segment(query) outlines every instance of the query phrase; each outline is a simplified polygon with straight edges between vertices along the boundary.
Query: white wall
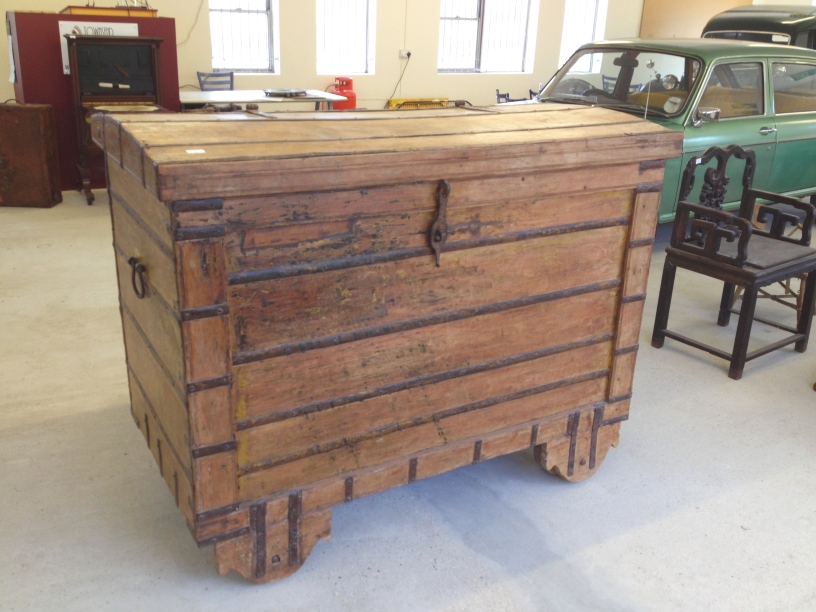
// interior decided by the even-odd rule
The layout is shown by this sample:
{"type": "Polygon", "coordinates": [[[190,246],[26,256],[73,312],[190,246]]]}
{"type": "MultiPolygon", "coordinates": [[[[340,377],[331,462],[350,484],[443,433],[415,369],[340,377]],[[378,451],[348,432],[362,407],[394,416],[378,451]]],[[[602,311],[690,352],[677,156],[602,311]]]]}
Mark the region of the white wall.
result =
{"type": "MultiPolygon", "coordinates": [[[[541,0],[533,74],[439,74],[437,70],[437,50],[440,8],[439,0],[378,0],[376,75],[355,75],[354,86],[358,96],[358,107],[381,108],[396,85],[403,62],[397,55],[400,48],[412,50],[412,57],[394,97],[444,97],[467,100],[480,105],[495,103],[495,89],[510,93],[514,97],[526,97],[528,90],[547,80],[557,68],[565,0],[541,0]]],[[[308,0],[280,0],[280,16],[281,70],[279,75],[237,75],[236,88],[257,89],[273,87],[289,87],[324,89],[332,83],[332,78],[316,74],[315,3],[308,0]]],[[[196,70],[207,71],[211,69],[211,56],[207,0],[203,0],[203,7],[188,42],[179,47],[179,84],[197,84],[196,70]]],[[[606,38],[636,37],[639,33],[643,0],[609,0],[606,38]]],[[[200,0],[149,0],[160,16],[176,18],[177,40],[183,41],[193,24],[200,0]]],[[[0,13],[11,10],[60,11],[70,0],[0,0],[0,13]]],[[[5,42],[0,46],[0,101],[13,97],[13,87],[8,81],[8,48],[5,42]]],[[[97,5],[114,5],[116,0],[97,0],[97,5]]]]}

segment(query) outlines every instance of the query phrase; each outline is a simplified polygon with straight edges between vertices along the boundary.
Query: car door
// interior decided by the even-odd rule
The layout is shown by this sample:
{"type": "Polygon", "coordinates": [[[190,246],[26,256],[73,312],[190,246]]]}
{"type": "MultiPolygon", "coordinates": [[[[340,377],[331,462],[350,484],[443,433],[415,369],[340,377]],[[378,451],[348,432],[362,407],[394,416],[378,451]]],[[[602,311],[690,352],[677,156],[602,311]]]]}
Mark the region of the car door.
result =
{"type": "Polygon", "coordinates": [[[770,179],[769,190],[796,195],[804,195],[816,192],[816,62],[799,59],[774,60],[771,64],[773,108],[777,130],[777,147],[770,179]]]}
{"type": "MultiPolygon", "coordinates": [[[[683,168],[690,158],[701,155],[708,147],[716,146],[725,147],[732,144],[754,150],[757,162],[753,185],[757,188],[768,189],[776,146],[776,127],[769,104],[769,92],[767,74],[767,61],[759,58],[740,58],[718,61],[709,68],[706,80],[685,126],[682,164],[683,168]],[[699,111],[706,108],[719,108],[720,115],[718,120],[705,122],[695,121],[699,111]]],[[[742,192],[741,179],[745,163],[734,159],[728,166],[728,175],[731,180],[726,193],[724,208],[731,209],[738,207],[742,192]]],[[[702,182],[699,178],[689,199],[693,202],[697,200],[702,182]]]]}

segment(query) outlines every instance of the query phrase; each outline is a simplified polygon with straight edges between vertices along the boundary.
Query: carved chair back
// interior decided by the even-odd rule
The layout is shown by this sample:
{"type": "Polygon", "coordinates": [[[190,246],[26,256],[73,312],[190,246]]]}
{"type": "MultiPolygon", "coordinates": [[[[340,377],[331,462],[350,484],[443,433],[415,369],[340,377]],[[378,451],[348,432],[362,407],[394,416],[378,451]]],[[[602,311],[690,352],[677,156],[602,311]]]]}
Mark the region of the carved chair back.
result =
{"type": "Polygon", "coordinates": [[[694,188],[697,170],[700,166],[706,166],[713,160],[717,160],[717,165],[706,168],[699,197],[699,204],[711,208],[721,210],[730,180],[726,173],[728,162],[733,158],[744,160],[745,164],[742,180],[742,201],[745,200],[747,192],[751,189],[755,172],[756,162],[756,157],[753,150],[747,150],[737,145],[731,145],[725,148],[715,147],[710,148],[701,156],[691,158],[687,164],[682,177],[679,200],[686,201],[694,188]]]}
{"type": "Polygon", "coordinates": [[[754,151],[735,145],[724,148],[712,147],[701,156],[690,158],[683,173],[671,243],[672,247],[723,263],[743,267],[747,259],[747,249],[749,240],[753,234],[808,247],[814,218],[814,207],[793,198],[752,188],[756,164],[754,151]],[[745,164],[742,179],[742,192],[739,211],[737,215],[724,212],[722,208],[730,178],[726,174],[728,162],[734,158],[744,160],[745,164]],[[760,204],[756,213],[757,228],[752,224],[757,198],[768,201],[772,204],[786,204],[805,213],[801,238],[795,239],[785,235],[785,229],[789,226],[798,226],[799,217],[769,205],[760,204]],[[698,205],[687,201],[694,187],[697,170],[708,165],[714,159],[717,165],[705,168],[698,205]],[[735,256],[721,253],[720,249],[723,238],[729,243],[738,240],[735,256]]]}

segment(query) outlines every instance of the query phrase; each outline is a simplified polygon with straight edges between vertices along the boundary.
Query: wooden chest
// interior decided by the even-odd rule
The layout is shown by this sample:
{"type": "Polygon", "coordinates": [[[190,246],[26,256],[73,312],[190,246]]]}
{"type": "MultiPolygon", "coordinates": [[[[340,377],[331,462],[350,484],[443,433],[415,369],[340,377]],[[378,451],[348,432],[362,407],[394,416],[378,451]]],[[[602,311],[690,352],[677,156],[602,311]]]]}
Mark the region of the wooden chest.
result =
{"type": "Polygon", "coordinates": [[[41,207],[52,207],[62,201],[54,113],[51,105],[29,104],[0,104],[0,206],[41,207]]]}
{"type": "Polygon", "coordinates": [[[332,506],[530,446],[543,468],[574,482],[596,472],[627,416],[665,159],[680,155],[681,135],[625,114],[602,109],[544,104],[483,109],[260,115],[95,115],[92,136],[106,150],[122,314],[133,415],[199,545],[215,544],[218,572],[233,570],[259,583],[285,577],[300,567],[318,539],[329,539],[332,506]]]}

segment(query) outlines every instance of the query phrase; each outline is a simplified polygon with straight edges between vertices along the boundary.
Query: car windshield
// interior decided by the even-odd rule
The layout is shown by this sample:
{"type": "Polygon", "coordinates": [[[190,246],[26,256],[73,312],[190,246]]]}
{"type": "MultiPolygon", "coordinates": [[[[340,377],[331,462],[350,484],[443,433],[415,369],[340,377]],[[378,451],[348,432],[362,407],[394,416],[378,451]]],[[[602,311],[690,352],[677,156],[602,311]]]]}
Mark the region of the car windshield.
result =
{"type": "Polygon", "coordinates": [[[692,57],[638,49],[587,49],[576,53],[549,83],[540,91],[539,98],[543,101],[567,102],[605,106],[635,113],[668,117],[680,114],[701,71],[701,61],[692,57]]]}

